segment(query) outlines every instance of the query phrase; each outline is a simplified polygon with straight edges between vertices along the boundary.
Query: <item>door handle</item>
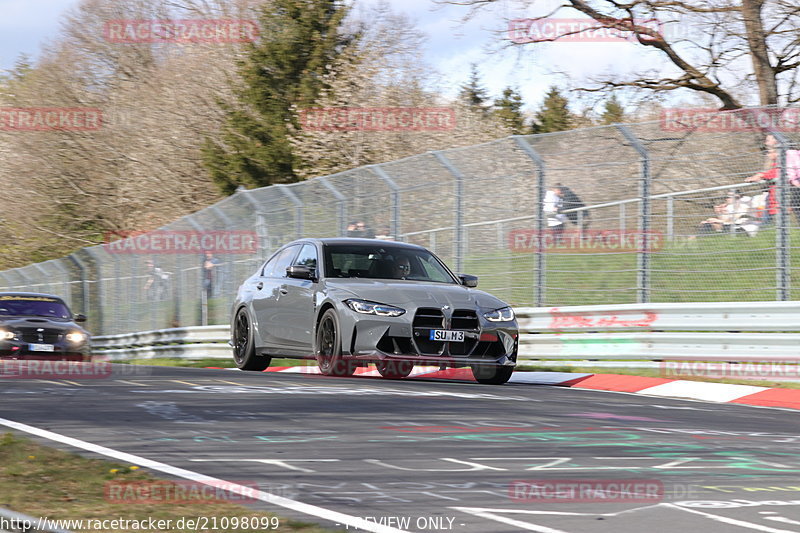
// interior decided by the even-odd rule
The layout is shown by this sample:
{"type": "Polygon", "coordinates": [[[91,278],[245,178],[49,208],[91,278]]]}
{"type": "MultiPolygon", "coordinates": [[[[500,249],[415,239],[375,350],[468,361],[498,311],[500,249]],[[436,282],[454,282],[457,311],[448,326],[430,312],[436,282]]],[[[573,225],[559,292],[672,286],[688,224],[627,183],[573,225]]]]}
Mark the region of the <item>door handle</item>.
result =
{"type": "Polygon", "coordinates": [[[288,293],[288,289],[284,287],[281,287],[279,290],[280,293],[284,295],[288,293]]]}
{"type": "Polygon", "coordinates": [[[256,286],[258,290],[261,290],[263,287],[263,282],[258,282],[256,286]]]}

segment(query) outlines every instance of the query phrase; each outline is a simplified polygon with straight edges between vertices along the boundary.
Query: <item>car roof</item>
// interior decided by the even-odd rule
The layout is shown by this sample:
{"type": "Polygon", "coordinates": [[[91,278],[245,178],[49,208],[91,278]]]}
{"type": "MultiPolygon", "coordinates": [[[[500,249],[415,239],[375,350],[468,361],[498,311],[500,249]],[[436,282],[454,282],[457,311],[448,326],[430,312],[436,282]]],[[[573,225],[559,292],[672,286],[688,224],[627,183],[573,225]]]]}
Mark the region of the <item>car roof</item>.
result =
{"type": "Polygon", "coordinates": [[[408,243],[390,240],[363,238],[351,238],[339,237],[337,238],[309,238],[299,239],[288,244],[307,242],[316,242],[322,244],[358,244],[387,246],[396,247],[400,247],[410,249],[425,249],[424,247],[419,245],[408,243]]]}
{"type": "Polygon", "coordinates": [[[22,292],[15,292],[11,291],[9,292],[0,292],[0,297],[6,296],[23,297],[43,297],[56,299],[63,302],[63,297],[55,295],[46,293],[22,292]]]}

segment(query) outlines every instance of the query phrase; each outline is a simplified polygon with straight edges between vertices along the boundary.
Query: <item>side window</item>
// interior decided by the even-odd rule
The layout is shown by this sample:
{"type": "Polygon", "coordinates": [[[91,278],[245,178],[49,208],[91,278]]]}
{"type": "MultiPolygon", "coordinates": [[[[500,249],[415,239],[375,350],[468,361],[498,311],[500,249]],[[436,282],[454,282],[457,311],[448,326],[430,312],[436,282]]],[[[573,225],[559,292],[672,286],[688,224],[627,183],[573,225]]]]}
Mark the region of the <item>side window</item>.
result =
{"type": "Polygon", "coordinates": [[[261,269],[260,274],[262,276],[266,276],[268,272],[270,272],[274,267],[275,263],[280,255],[281,254],[276,254],[269,260],[265,263],[261,269]]]}
{"type": "Polygon", "coordinates": [[[420,261],[425,271],[426,278],[431,281],[440,282],[452,282],[452,279],[443,271],[441,267],[432,256],[420,258],[420,261]]]}
{"type": "Polygon", "coordinates": [[[281,252],[266,264],[263,275],[266,277],[286,277],[286,269],[291,263],[299,248],[299,245],[295,245],[287,248],[281,252]]]}
{"type": "Polygon", "coordinates": [[[295,265],[307,266],[315,270],[317,266],[317,254],[316,247],[312,244],[305,244],[302,248],[299,254],[293,263],[295,265]]]}

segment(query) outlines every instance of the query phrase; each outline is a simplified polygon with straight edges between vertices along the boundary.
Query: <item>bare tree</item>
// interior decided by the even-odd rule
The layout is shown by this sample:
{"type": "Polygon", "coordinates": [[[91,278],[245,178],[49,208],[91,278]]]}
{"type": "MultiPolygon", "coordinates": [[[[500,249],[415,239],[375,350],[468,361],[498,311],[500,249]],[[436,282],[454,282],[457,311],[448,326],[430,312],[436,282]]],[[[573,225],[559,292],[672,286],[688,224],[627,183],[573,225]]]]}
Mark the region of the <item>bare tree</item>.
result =
{"type": "Polygon", "coordinates": [[[119,19],[234,18],[253,20],[253,2],[140,0],[122,3],[111,0],[84,0],[64,20],[61,32],[52,40],[36,63],[14,74],[1,85],[0,105],[12,107],[96,108],[102,112],[102,128],[90,131],[0,131],[0,185],[9,192],[0,199],[0,208],[5,213],[15,212],[1,230],[8,233],[13,250],[2,257],[0,266],[9,267],[58,256],[85,245],[101,242],[107,232],[153,229],[216,202],[220,196],[201,164],[199,147],[204,135],[215,135],[222,121],[217,102],[231,99],[229,79],[235,75],[235,61],[240,47],[235,43],[120,43],[106,38],[105,24],[119,19]],[[20,210],[15,202],[25,197],[26,209],[20,210]]]}
{"type": "MultiPolygon", "coordinates": [[[[798,70],[800,62],[800,5],[794,0],[633,0],[622,2],[615,0],[567,0],[565,4],[528,21],[529,27],[537,28],[536,22],[561,17],[563,13],[576,12],[589,17],[590,24],[574,28],[566,27],[556,35],[526,34],[524,23],[517,26],[516,46],[529,46],[537,43],[557,41],[573,35],[602,30],[613,30],[629,36],[645,50],[655,51],[663,59],[656,67],[633,72],[622,79],[608,77],[590,80],[590,85],[579,88],[584,91],[601,92],[622,88],[659,93],[684,90],[710,96],[725,110],[738,109],[747,104],[741,96],[757,92],[760,105],[788,104],[800,101],[798,70]]],[[[442,3],[470,6],[474,11],[499,0],[439,0],[442,3]]]]}
{"type": "Polygon", "coordinates": [[[390,161],[432,150],[475,144],[512,134],[498,118],[467,106],[457,100],[443,99],[436,89],[442,85],[441,77],[423,60],[422,51],[425,37],[408,17],[393,12],[387,4],[380,4],[373,9],[357,13],[349,23],[361,26],[362,40],[356,56],[340,62],[331,73],[331,88],[315,104],[316,108],[336,109],[347,108],[445,108],[451,112],[452,120],[445,129],[422,131],[381,131],[316,129],[296,131],[293,142],[304,166],[298,172],[305,178],[338,172],[363,165],[390,161]]]}

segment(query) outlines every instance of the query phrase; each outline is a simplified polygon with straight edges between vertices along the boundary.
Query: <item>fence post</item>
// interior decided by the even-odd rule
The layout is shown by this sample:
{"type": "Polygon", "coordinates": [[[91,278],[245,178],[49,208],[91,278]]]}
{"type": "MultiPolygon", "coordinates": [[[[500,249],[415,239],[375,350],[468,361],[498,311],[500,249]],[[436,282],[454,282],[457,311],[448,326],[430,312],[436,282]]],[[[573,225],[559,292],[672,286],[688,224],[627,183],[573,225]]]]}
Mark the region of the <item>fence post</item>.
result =
{"type": "Polygon", "coordinates": [[[546,266],[544,253],[542,249],[542,240],[545,231],[544,200],[546,192],[545,185],[546,167],[543,159],[538,153],[527,141],[523,136],[513,136],[516,143],[533,161],[537,169],[536,186],[537,193],[536,216],[536,241],[535,264],[534,301],[535,306],[540,307],[544,305],[545,291],[545,270],[546,266]]]}
{"type": "MultiPolygon", "coordinates": [[[[204,260],[202,259],[203,253],[201,252],[200,268],[199,273],[200,281],[199,285],[200,289],[200,325],[208,325],[208,297],[206,288],[204,287],[205,281],[204,277],[205,273],[203,267],[204,260]]],[[[194,229],[200,233],[206,232],[203,226],[193,219],[192,215],[188,215],[182,219],[186,220],[194,229]]],[[[211,284],[209,288],[212,292],[214,288],[214,280],[212,276],[211,284]]]]}
{"type": "Polygon", "coordinates": [[[626,227],[626,204],[623,203],[619,205],[620,228],[621,231],[625,231],[626,227]]]}
{"type": "Polygon", "coordinates": [[[337,201],[338,205],[339,231],[339,236],[347,236],[347,209],[346,202],[347,198],[324,177],[315,178],[333,194],[337,201]]]}
{"type": "Polygon", "coordinates": [[[49,280],[51,276],[49,274],[43,267],[43,265],[40,261],[40,263],[35,263],[32,265],[42,276],[42,280],[39,285],[40,287],[40,292],[45,292],[53,294],[55,293],[49,280]],[[46,284],[46,290],[41,290],[45,288],[46,284]]]}
{"type": "Polygon", "coordinates": [[[650,187],[651,182],[649,153],[646,148],[636,136],[625,126],[621,124],[613,124],[622,134],[626,138],[641,157],[641,171],[639,193],[640,198],[639,227],[641,234],[642,249],[638,252],[637,265],[637,303],[648,303],[650,299],[650,226],[651,210],[650,187]]]}
{"type": "Polygon", "coordinates": [[[776,280],[777,284],[776,297],[777,301],[788,301],[790,297],[790,261],[789,224],[789,213],[791,209],[788,201],[788,186],[786,162],[787,158],[787,150],[791,148],[791,141],[784,136],[781,132],[770,129],[769,133],[773,135],[778,142],[779,153],[778,166],[780,170],[776,190],[778,204],[779,208],[776,223],[776,280]]]}
{"type": "Polygon", "coordinates": [[[400,188],[392,178],[378,165],[370,165],[366,167],[385,182],[391,190],[392,204],[392,227],[391,229],[392,235],[395,239],[400,240],[400,188]]]}
{"type": "Polygon", "coordinates": [[[260,255],[263,258],[266,253],[267,246],[266,237],[266,232],[261,230],[266,230],[266,223],[265,216],[260,211],[260,206],[251,196],[251,192],[244,188],[240,188],[235,192],[235,196],[240,196],[253,208],[254,220],[254,226],[256,230],[256,234],[259,242],[257,244],[260,255]]]}
{"type": "Polygon", "coordinates": [[[87,268],[84,262],[74,253],[67,256],[78,268],[80,272],[81,284],[81,293],[82,303],[80,312],[88,316],[89,316],[91,307],[90,304],[90,294],[88,284],[87,268]]]}
{"type": "Polygon", "coordinates": [[[457,272],[461,272],[463,268],[464,251],[463,232],[463,188],[464,176],[458,168],[454,166],[450,160],[440,151],[431,152],[441,164],[454,176],[455,180],[455,224],[455,268],[457,272]]]}
{"type": "Polygon", "coordinates": [[[302,238],[303,234],[303,210],[304,204],[294,192],[290,190],[288,185],[284,184],[277,184],[276,186],[295,206],[295,222],[296,238],[302,238]]]}
{"type": "MultiPolygon", "coordinates": [[[[96,254],[94,247],[87,247],[82,249],[94,262],[95,267],[94,269],[97,274],[96,285],[97,283],[96,298],[97,305],[95,306],[97,319],[96,318],[97,330],[97,334],[102,335],[110,333],[105,330],[105,306],[108,302],[105,298],[105,291],[102,267],[100,258],[96,254]]],[[[75,255],[79,265],[86,265],[77,257],[77,253],[75,255]]],[[[84,282],[84,290],[88,292],[88,288],[84,282]]],[[[82,276],[85,276],[86,271],[82,269],[82,276]]]]}
{"type": "Polygon", "coordinates": [[[674,196],[668,196],[666,208],[667,212],[667,240],[671,242],[674,240],[674,196]]]}

